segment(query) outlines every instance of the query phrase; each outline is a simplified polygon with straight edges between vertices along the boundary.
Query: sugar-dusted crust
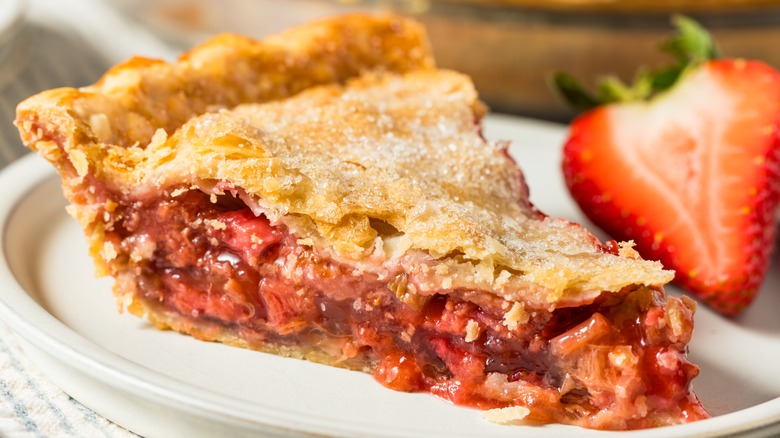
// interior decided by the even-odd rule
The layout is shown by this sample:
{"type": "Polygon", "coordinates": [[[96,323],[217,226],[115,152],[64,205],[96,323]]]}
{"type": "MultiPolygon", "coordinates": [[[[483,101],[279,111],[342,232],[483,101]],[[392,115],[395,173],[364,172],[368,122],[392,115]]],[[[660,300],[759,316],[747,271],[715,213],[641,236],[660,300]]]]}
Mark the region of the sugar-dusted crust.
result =
{"type": "Polygon", "coordinates": [[[502,297],[544,308],[564,302],[584,302],[603,291],[617,291],[634,284],[661,284],[670,278],[657,264],[607,253],[585,229],[562,220],[543,216],[531,207],[520,171],[501,146],[484,141],[478,129],[479,103],[470,79],[454,72],[424,70],[403,75],[368,75],[339,86],[311,89],[284,101],[260,105],[246,105],[193,119],[168,139],[160,137],[138,156],[118,148],[116,155],[123,166],[105,168],[110,180],[119,181],[129,171],[134,177],[121,190],[132,191],[196,185],[202,186],[209,181],[226,181],[253,197],[257,208],[273,221],[283,221],[298,237],[356,263],[370,258],[372,264],[387,264],[385,257],[400,259],[416,251],[433,257],[433,267],[446,266],[447,275],[433,275],[430,290],[449,289],[439,284],[445,277],[457,287],[494,291],[502,297]],[[390,238],[407,251],[393,255],[384,251],[390,238]],[[390,233],[372,225],[378,221],[392,226],[390,233]],[[383,249],[380,263],[375,263],[377,248],[383,249]]]}
{"type": "Polygon", "coordinates": [[[603,292],[617,292],[636,285],[663,285],[673,274],[625,249],[620,255],[608,251],[580,226],[539,214],[528,202],[522,174],[502,146],[484,141],[477,125],[484,111],[469,79],[463,75],[433,69],[422,31],[414,24],[395,17],[350,17],[301,28],[259,43],[228,35],[218,38],[186,54],[174,65],[138,59],[112,69],[96,85],[78,90],[61,88],[35,96],[19,105],[17,124],[26,143],[54,162],[64,176],[66,192],[80,221],[92,239],[93,254],[109,263],[122,263],[103,241],[104,214],[112,204],[82,185],[97,179],[117,193],[136,196],[190,186],[210,187],[219,182],[240,191],[256,211],[288,226],[300,237],[338,258],[375,265],[391,259],[403,265],[406,258],[429,258],[433,272],[416,272],[432,290],[459,288],[493,291],[502,298],[548,309],[586,303],[603,292]],[[296,97],[256,104],[298,93],[296,97]]]}

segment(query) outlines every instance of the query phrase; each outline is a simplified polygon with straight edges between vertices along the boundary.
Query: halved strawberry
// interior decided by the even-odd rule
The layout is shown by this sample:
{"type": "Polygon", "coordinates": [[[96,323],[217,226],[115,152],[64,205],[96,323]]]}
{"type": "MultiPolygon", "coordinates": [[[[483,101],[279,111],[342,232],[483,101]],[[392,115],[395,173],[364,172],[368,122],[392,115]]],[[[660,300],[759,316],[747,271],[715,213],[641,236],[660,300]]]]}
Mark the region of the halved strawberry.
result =
{"type": "MultiPolygon", "coordinates": [[[[563,168],[567,185],[573,197],[591,220],[616,239],[635,241],[637,250],[646,258],[659,260],[668,268],[676,270],[676,282],[721,313],[731,315],[739,313],[752,301],[766,274],[774,241],[780,185],[780,73],[763,63],[738,59],[710,59],[715,52],[705,32],[689,19],[677,18],[683,34],[667,46],[681,61],[673,68],[642,74],[636,86],[628,88],[610,78],[602,88],[602,93],[611,103],[597,106],[575,120],[564,148],[563,168]]],[[[570,96],[580,93],[568,77],[558,76],[558,82],[570,96]]],[[[580,94],[579,103],[592,104],[597,99],[580,94]]]]}

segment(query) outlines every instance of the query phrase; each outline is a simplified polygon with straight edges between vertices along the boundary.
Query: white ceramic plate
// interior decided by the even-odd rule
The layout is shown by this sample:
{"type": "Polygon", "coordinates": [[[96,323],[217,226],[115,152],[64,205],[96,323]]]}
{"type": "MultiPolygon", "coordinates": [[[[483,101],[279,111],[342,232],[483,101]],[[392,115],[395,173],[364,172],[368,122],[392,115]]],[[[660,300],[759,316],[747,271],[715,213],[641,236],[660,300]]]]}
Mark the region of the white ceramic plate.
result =
{"type": "MultiPolygon", "coordinates": [[[[58,181],[48,165],[36,156],[27,156],[0,174],[0,285],[0,315],[18,334],[28,354],[54,382],[75,398],[110,419],[145,436],[239,436],[308,434],[350,436],[482,436],[564,437],[599,436],[605,433],[565,426],[515,427],[499,426],[483,421],[479,412],[447,404],[429,395],[400,393],[381,387],[368,375],[200,341],[174,333],[157,331],[133,316],[117,314],[110,290],[111,280],[94,279],[80,228],[65,214],[58,181]]],[[[714,416],[711,420],[654,430],[619,433],[613,436],[638,437],[772,436],[780,431],[780,271],[777,256],[758,300],[742,317],[730,321],[700,307],[690,357],[703,368],[694,388],[714,416]]],[[[487,120],[486,133],[489,138],[513,140],[512,154],[526,171],[533,202],[546,213],[585,222],[566,193],[559,170],[560,148],[565,132],[560,126],[494,115],[487,120]]]]}

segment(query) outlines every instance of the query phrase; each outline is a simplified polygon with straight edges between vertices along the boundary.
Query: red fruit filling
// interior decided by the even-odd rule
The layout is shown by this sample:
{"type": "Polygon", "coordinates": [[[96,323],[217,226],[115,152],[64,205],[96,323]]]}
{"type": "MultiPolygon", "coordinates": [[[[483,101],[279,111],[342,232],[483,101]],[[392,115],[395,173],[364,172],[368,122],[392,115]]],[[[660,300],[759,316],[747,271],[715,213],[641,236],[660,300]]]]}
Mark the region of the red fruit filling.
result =
{"type": "Polygon", "coordinates": [[[478,305],[463,298],[474,291],[445,289],[428,296],[408,295],[405,289],[415,281],[399,267],[386,267],[390,274],[383,276],[361,271],[323,256],[291,235],[283,225],[273,225],[230,196],[223,196],[216,202],[201,191],[193,190],[155,202],[132,201],[118,211],[120,219],[106,235],[116,245],[121,262],[138,272],[137,299],[180,315],[189,322],[178,328],[197,337],[202,323],[214,324],[242,339],[250,347],[261,349],[268,344],[323,350],[336,364],[354,368],[368,367],[380,384],[399,391],[425,391],[460,405],[489,408],[523,405],[530,409],[529,421],[570,423],[592,428],[617,429],[645,428],[708,417],[688,386],[699,370],[684,357],[692,329],[693,303],[668,297],[658,290],[642,287],[617,293],[606,293],[588,306],[553,310],[527,309],[528,321],[517,325],[505,317],[513,305],[491,294],[478,305]]]}

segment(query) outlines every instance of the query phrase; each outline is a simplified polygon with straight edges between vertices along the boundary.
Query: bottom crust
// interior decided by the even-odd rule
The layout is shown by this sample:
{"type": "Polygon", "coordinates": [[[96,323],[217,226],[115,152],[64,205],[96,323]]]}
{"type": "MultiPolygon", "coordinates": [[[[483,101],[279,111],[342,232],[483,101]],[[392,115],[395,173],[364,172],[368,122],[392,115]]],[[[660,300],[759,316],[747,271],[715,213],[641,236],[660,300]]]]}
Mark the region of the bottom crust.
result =
{"type": "MultiPolygon", "coordinates": [[[[145,318],[159,330],[171,330],[191,336],[201,341],[221,343],[227,345],[285,357],[309,361],[322,364],[367,373],[372,373],[376,366],[377,360],[366,355],[350,358],[345,358],[340,354],[333,354],[339,347],[329,336],[323,335],[312,339],[313,345],[284,345],[267,342],[250,342],[241,337],[239,329],[226,326],[222,323],[195,318],[170,311],[158,302],[122,294],[117,296],[119,302],[131,302],[126,307],[131,314],[141,318],[145,318]],[[314,345],[326,345],[333,344],[333,348],[325,349],[314,345]]],[[[132,287],[124,290],[132,290],[136,288],[132,287]]]]}

